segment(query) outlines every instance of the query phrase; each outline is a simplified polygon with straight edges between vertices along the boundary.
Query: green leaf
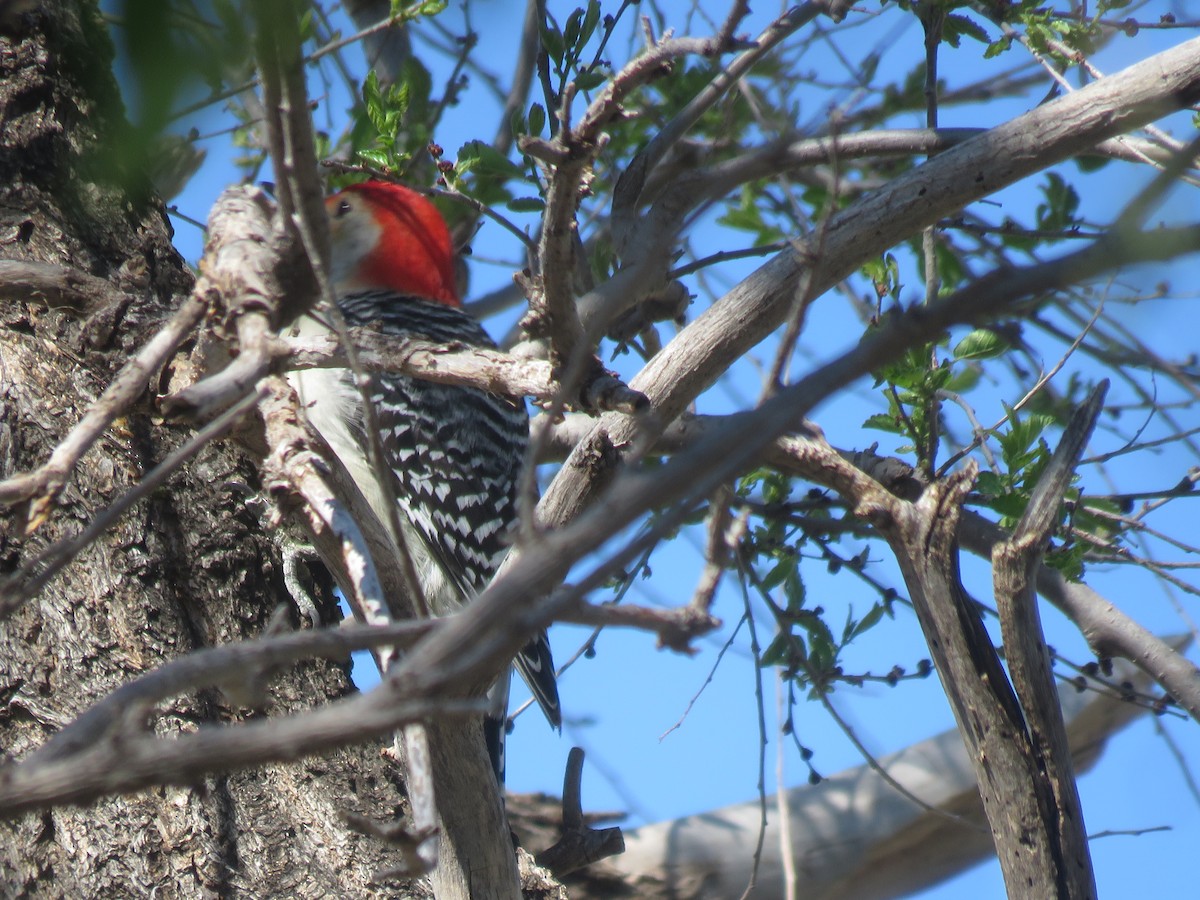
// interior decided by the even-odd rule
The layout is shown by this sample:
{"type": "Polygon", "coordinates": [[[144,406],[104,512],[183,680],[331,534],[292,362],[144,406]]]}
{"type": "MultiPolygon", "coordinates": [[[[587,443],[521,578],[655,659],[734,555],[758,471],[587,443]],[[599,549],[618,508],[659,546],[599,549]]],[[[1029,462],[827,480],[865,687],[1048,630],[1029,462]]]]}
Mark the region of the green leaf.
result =
{"type": "Polygon", "coordinates": [[[976,482],[976,489],[983,495],[989,497],[995,497],[1004,494],[1008,489],[1008,485],[1003,477],[994,472],[988,471],[981,471],[978,476],[976,482]]]}
{"type": "Polygon", "coordinates": [[[472,140],[460,149],[455,167],[456,174],[463,175],[472,172],[493,176],[521,178],[524,174],[522,169],[489,144],[478,140],[472,140]]]}
{"type": "Polygon", "coordinates": [[[878,297],[889,296],[897,298],[902,287],[900,280],[898,263],[894,254],[888,253],[882,257],[871,260],[863,265],[862,273],[873,282],[878,297]]]}
{"type": "Polygon", "coordinates": [[[778,665],[784,662],[790,655],[789,651],[792,643],[791,636],[785,632],[779,632],[762,654],[760,660],[760,667],[778,665]]]}
{"type": "Polygon", "coordinates": [[[790,480],[785,477],[777,471],[767,470],[760,483],[760,487],[764,503],[773,504],[786,502],[790,495],[791,489],[790,480]]]}
{"type": "Polygon", "coordinates": [[[584,13],[583,8],[576,8],[569,16],[563,32],[565,45],[569,48],[574,49],[579,41],[580,33],[580,29],[584,13]]]}
{"type": "Polygon", "coordinates": [[[315,33],[314,27],[313,10],[309,9],[303,12],[299,21],[298,26],[299,35],[301,42],[307,41],[313,38],[315,33]]]}
{"type": "Polygon", "coordinates": [[[1009,345],[995,332],[988,329],[975,329],[964,337],[954,348],[953,354],[956,359],[963,360],[989,359],[997,357],[1008,351],[1009,345]]]}
{"type": "Polygon", "coordinates": [[[546,112],[543,106],[538,103],[534,103],[530,108],[528,116],[528,133],[532,135],[541,135],[545,127],[546,121],[546,112]]]}
{"type": "Polygon", "coordinates": [[[588,42],[593,34],[601,18],[601,9],[599,0],[589,0],[588,6],[584,16],[580,30],[580,34],[578,43],[581,47],[588,42]]]}
{"type": "Polygon", "coordinates": [[[784,581],[784,592],[787,599],[786,609],[790,612],[796,612],[804,608],[806,597],[806,588],[800,574],[800,569],[797,559],[793,564],[784,581]]]}
{"type": "MultiPolygon", "coordinates": [[[[427,67],[415,56],[410,56],[404,65],[398,85],[393,87],[392,91],[395,95],[395,102],[411,123],[425,123],[430,117],[430,98],[433,88],[432,77],[427,67]]],[[[410,145],[409,150],[418,149],[410,145]]],[[[422,147],[426,141],[421,140],[422,147]]]]}
{"type": "Polygon", "coordinates": [[[508,200],[505,205],[508,209],[515,212],[541,212],[545,207],[545,203],[543,199],[539,197],[521,197],[508,200]]]}
{"type": "Polygon", "coordinates": [[[1004,36],[989,45],[984,54],[984,59],[990,59],[1000,55],[1010,49],[1012,44],[1013,38],[1010,36],[1004,36]]]}
{"type": "Polygon", "coordinates": [[[988,504],[990,508],[1014,522],[1024,513],[1030,499],[1028,494],[1024,492],[1012,492],[990,498],[988,504]]]}
{"type": "Polygon", "coordinates": [[[928,377],[924,385],[922,385],[923,393],[927,396],[933,392],[944,389],[951,379],[952,371],[948,364],[948,361],[944,361],[936,367],[928,372],[928,377]]]}
{"type": "Polygon", "coordinates": [[[542,46],[546,51],[548,56],[556,63],[557,67],[561,70],[565,53],[565,41],[562,33],[553,21],[543,20],[539,27],[542,46]]]}
{"type": "Polygon", "coordinates": [[[885,610],[884,606],[877,602],[860,621],[853,627],[850,637],[851,639],[864,633],[876,625],[883,617],[885,610]]]}
{"type": "Polygon", "coordinates": [[[358,150],[358,157],[373,167],[381,169],[386,169],[390,167],[391,163],[389,159],[388,154],[381,150],[369,149],[358,150]]]}
{"type": "Polygon", "coordinates": [[[946,389],[958,394],[965,394],[977,386],[981,378],[982,368],[977,365],[959,366],[954,375],[946,384],[946,389]]]}
{"type": "Polygon", "coordinates": [[[1053,549],[1045,555],[1044,560],[1047,566],[1056,570],[1070,581],[1080,581],[1084,573],[1083,561],[1087,550],[1087,545],[1082,541],[1070,547],[1065,549],[1053,549]]]}
{"type": "MultiPolygon", "coordinates": [[[[1074,158],[1075,163],[1081,172],[1088,173],[1097,171],[1107,166],[1111,160],[1110,158],[1098,155],[1082,155],[1074,158]]],[[[1194,117],[1198,120],[1193,123],[1195,127],[1200,127],[1200,117],[1194,117]]]]}
{"type": "Polygon", "coordinates": [[[1037,206],[1036,217],[1039,228],[1046,230],[1066,230],[1078,224],[1077,216],[1080,200],[1073,186],[1068,183],[1057,173],[1051,172],[1046,174],[1046,183],[1041,187],[1045,201],[1037,206]]]}
{"type": "Polygon", "coordinates": [[[608,77],[604,72],[596,70],[579,72],[574,80],[578,89],[585,91],[591,90],[605,83],[608,77]]]}
{"type": "Polygon", "coordinates": [[[904,434],[905,430],[902,422],[898,417],[887,414],[879,413],[871,416],[863,422],[863,427],[894,434],[904,434]]]}
{"type": "Polygon", "coordinates": [[[1047,427],[1055,423],[1053,417],[1043,414],[1033,414],[1020,421],[1016,420],[1015,413],[1010,412],[1010,431],[998,437],[1006,463],[1011,472],[1016,472],[1028,465],[1030,454],[1026,453],[1047,427]]]}
{"type": "Polygon", "coordinates": [[[769,591],[783,583],[787,577],[790,570],[794,568],[796,564],[794,559],[790,558],[779,561],[761,581],[761,588],[765,591],[769,591]]]}
{"type": "Polygon", "coordinates": [[[990,37],[982,26],[967,16],[956,14],[950,14],[945,16],[943,24],[943,40],[951,46],[957,48],[960,42],[960,38],[964,35],[984,44],[990,44],[990,37]]]}
{"type": "Polygon", "coordinates": [[[385,114],[383,100],[379,87],[378,77],[375,71],[370,70],[363,84],[363,99],[368,117],[378,133],[382,132],[385,121],[385,114]]]}
{"type": "MultiPolygon", "coordinates": [[[[971,274],[966,268],[952,244],[939,242],[935,246],[935,260],[936,270],[941,284],[939,289],[941,296],[950,293],[970,278],[971,274]]],[[[924,267],[922,263],[922,277],[924,278],[924,267]]]]}

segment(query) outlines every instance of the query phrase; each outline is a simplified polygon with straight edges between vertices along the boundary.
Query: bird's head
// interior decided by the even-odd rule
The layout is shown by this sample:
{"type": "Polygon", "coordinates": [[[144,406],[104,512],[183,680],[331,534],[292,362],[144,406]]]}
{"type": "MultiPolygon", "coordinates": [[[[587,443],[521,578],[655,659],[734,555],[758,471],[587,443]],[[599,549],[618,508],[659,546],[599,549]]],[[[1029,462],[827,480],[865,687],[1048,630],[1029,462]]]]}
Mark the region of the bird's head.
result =
{"type": "Polygon", "coordinates": [[[445,221],[431,202],[411,189],[391,183],[370,181],[351,186],[327,198],[326,207],[330,217],[332,242],[331,275],[335,291],[339,294],[372,289],[388,289],[404,295],[424,298],[456,307],[461,305],[456,288],[452,242],[445,221]]]}

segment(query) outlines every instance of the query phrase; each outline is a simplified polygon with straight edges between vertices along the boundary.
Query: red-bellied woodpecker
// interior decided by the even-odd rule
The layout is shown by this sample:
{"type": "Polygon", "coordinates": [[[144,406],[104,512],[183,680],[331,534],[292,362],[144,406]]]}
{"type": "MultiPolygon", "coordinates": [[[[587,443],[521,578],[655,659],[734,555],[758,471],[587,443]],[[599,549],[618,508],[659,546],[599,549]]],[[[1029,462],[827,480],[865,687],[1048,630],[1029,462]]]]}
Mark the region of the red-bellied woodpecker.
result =
{"type": "MultiPolygon", "coordinates": [[[[413,560],[424,596],[435,616],[453,613],[487,585],[507,552],[516,515],[516,496],[528,438],[528,417],[523,403],[472,388],[439,384],[402,375],[374,373],[369,393],[406,547],[413,560]]],[[[332,235],[331,278],[339,307],[348,326],[375,325],[385,334],[406,335],[437,342],[495,347],[483,328],[462,310],[455,286],[452,245],[446,224],[432,203],[408,188],[381,182],[368,182],[348,188],[326,200],[332,235]]],[[[381,489],[369,460],[361,395],[347,370],[314,369],[293,373],[293,380],[310,422],[335,452],[379,517],[387,522],[388,491],[381,489]]],[[[549,644],[544,631],[524,647],[514,662],[552,725],[561,725],[559,702],[549,644]]],[[[498,776],[503,776],[503,718],[485,722],[489,748],[498,776]]],[[[327,334],[330,327],[319,312],[299,320],[302,335],[327,334]]],[[[507,675],[498,688],[507,697],[507,675]]]]}

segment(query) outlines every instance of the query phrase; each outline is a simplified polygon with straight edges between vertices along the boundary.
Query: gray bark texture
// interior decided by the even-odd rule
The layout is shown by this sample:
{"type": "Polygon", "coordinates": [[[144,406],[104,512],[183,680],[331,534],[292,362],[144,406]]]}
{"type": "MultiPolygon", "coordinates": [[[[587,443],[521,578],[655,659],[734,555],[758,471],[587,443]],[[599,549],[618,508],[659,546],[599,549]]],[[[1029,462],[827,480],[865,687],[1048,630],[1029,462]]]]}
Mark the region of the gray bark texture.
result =
{"type": "MultiPolygon", "coordinates": [[[[37,467],[192,285],[190,272],[173,248],[165,211],[144,182],[112,73],[112,44],[92,2],[60,0],[0,12],[0,258],[71,266],[108,283],[124,297],[58,308],[0,285],[0,479],[37,467]]],[[[14,616],[0,623],[0,746],[10,758],[22,758],[104,694],[167,660],[191,650],[260,635],[274,608],[287,601],[275,541],[255,509],[258,469],[254,460],[229,441],[208,448],[167,486],[140,503],[14,616]]],[[[404,800],[393,765],[372,745],[315,758],[107,800],[89,807],[53,810],[0,820],[0,895],[17,897],[279,897],[412,896],[412,890],[369,885],[371,873],[399,862],[398,854],[346,827],[343,810],[384,819],[400,814],[404,800]]],[[[149,394],[86,455],[41,526],[26,536],[27,504],[0,511],[0,577],[56,541],[79,531],[95,514],[135,484],[191,431],[158,421],[149,394]]],[[[263,710],[246,710],[215,690],[175,699],[153,727],[182,732],[299,708],[353,691],[347,666],[315,662],[277,675],[263,710]]],[[[120,729],[143,727],[135,710],[105,738],[119,740],[120,729]]]]}

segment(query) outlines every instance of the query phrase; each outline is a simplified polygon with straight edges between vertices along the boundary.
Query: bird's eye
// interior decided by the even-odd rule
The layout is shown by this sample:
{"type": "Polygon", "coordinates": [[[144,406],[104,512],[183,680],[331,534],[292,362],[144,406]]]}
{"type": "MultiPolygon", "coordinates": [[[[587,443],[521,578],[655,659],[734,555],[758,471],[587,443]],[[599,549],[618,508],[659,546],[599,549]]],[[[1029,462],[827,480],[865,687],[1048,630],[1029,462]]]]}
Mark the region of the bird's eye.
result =
{"type": "Polygon", "coordinates": [[[352,205],[349,200],[343,199],[338,203],[335,214],[339,218],[344,216],[350,212],[352,208],[352,205]]]}

